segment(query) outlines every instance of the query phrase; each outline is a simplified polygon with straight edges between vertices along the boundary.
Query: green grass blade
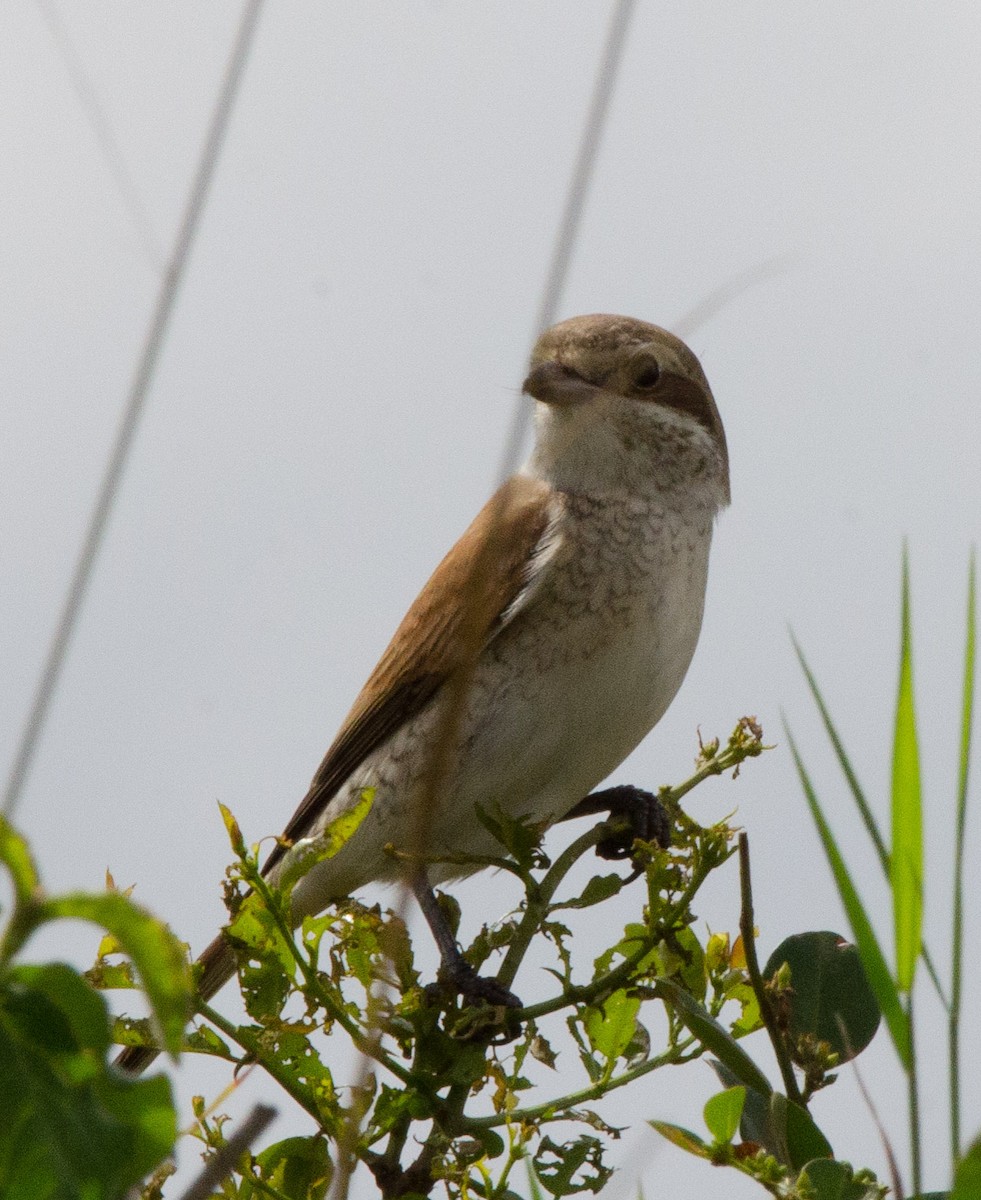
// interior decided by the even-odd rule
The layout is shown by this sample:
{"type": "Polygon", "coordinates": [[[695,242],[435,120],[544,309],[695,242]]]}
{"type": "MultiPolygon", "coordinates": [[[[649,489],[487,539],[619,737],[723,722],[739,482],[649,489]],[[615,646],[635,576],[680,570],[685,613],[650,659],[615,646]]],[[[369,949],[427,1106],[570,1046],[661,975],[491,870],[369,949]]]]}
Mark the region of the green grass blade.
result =
{"type": "Polygon", "coordinates": [[[904,550],[903,562],[900,671],[896,710],[892,776],[892,847],[890,876],[893,896],[896,966],[896,984],[900,991],[908,992],[912,987],[921,945],[923,895],[923,838],[920,770],[914,701],[908,559],[904,550]]]}
{"type": "MultiPolygon", "coordinates": [[[[876,820],[857,777],[814,675],[809,666],[802,649],[791,630],[790,636],[797,657],[822,720],[824,727],[850,791],[879,859],[885,877],[889,881],[891,869],[889,853],[876,820]]],[[[949,1013],[950,1003],[928,948],[924,942],[920,947],[925,967],[942,1005],[949,1013]]]]}
{"type": "Polygon", "coordinates": [[[967,615],[961,714],[960,755],[955,833],[952,932],[951,998],[948,1024],[951,1139],[952,1160],[956,1164],[960,1156],[959,1043],[959,1032],[962,986],[963,918],[963,868],[968,786],[973,718],[976,657],[976,562],[972,552],[969,569],[967,615]]]}
{"type": "Polygon", "coordinates": [[[870,985],[881,1009],[896,1050],[904,1069],[908,1070],[911,1064],[911,1044],[908,1020],[900,1002],[897,989],[872,926],[829,826],[789,729],[784,721],[785,730],[801,783],[839,892],[870,985]]]}
{"type": "Polygon", "coordinates": [[[791,631],[791,641],[824,725],[826,732],[859,812],[878,855],[883,871],[888,878],[890,869],[889,852],[856,774],[852,766],[810,667],[796,638],[791,631]]]}

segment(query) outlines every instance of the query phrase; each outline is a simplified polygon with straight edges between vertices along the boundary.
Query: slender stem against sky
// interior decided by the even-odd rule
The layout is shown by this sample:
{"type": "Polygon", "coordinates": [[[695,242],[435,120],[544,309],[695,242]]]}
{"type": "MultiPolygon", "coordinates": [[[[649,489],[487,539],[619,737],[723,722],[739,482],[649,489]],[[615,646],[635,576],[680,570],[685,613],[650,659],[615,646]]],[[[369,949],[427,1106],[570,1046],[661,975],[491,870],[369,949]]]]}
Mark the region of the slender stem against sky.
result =
{"type": "MultiPolygon", "coordinates": [[[[534,324],[533,341],[553,322],[566,281],[571,260],[580,229],[582,216],[597,157],[602,134],[609,114],[610,103],[621,64],[628,31],[636,0],[616,0],[611,10],[607,37],[589,105],[576,159],[568,187],[562,216],[557,230],[551,258],[534,324]]],[[[523,440],[528,422],[529,405],[522,395],[518,399],[503,450],[498,473],[500,480],[508,477],[519,465],[523,440]]]]}
{"type": "Polygon", "coordinates": [[[246,0],[233,48],[225,72],[180,225],[139,355],[129,394],[99,488],[61,612],[40,675],[5,788],[1,811],[10,818],[26,782],[76,627],[95,564],[116,500],[173,312],[232,113],[264,0],[246,0]]]}

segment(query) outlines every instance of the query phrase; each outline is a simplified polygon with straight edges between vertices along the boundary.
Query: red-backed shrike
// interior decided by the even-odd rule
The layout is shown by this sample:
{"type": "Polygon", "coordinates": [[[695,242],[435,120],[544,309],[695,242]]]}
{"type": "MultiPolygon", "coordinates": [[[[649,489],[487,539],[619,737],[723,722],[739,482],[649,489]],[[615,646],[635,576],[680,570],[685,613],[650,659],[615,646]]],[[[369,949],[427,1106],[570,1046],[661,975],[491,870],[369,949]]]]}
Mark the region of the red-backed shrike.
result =
{"type": "MultiPolygon", "coordinates": [[[[349,842],[302,877],[291,894],[294,922],[372,881],[411,876],[414,887],[469,873],[457,863],[412,868],[390,848],[421,856],[500,855],[501,849],[475,812],[500,810],[546,825],[565,816],[632,751],[663,715],[685,676],[700,632],[713,522],[730,497],[725,433],[708,383],[696,357],[680,340],[657,326],[621,316],[593,315],[569,319],[544,332],[534,349],[523,390],[536,400],[536,443],[527,464],[498,490],[438,567],[408,612],[360,694],[263,869],[274,882],[292,857],[372,788],[373,805],[349,842]]],[[[236,970],[233,950],[221,935],[201,955],[200,995],[210,997],[236,970]]],[[[132,1048],[119,1061],[131,1071],[145,1067],[153,1052],[132,1048]]]]}

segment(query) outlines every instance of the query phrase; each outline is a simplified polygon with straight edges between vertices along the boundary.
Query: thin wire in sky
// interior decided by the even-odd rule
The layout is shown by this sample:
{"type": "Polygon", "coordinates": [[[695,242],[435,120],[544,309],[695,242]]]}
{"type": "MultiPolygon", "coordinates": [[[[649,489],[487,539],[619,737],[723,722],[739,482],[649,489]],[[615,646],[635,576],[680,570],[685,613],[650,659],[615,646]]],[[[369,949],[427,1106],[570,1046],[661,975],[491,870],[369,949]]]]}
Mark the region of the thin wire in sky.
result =
{"type": "Polygon", "coordinates": [[[5,788],[2,812],[11,817],[24,787],[60,679],[64,662],[112,511],[166,335],[234,106],[264,0],[246,0],[237,32],[168,265],[159,290],[155,308],[142,345],[128,397],[100,485],[62,609],[39,679],[5,788]]]}
{"type": "Polygon", "coordinates": [[[36,0],[38,10],[59,53],[79,104],[89,123],[115,185],[149,261],[156,271],[161,270],[164,256],[142,197],[131,174],[100,97],[69,35],[53,0],[36,0]]]}
{"type": "Polygon", "coordinates": [[[699,301],[671,326],[672,331],[679,337],[686,340],[734,299],[757,284],[784,273],[793,260],[793,255],[781,254],[757,263],[732,277],[699,301]]]}
{"type": "MultiPolygon", "coordinates": [[[[630,22],[637,0],[617,0],[611,11],[606,41],[595,82],[553,249],[552,256],[535,319],[533,340],[553,322],[566,281],[571,260],[578,237],[584,208],[625,47],[630,22]]],[[[523,397],[519,397],[500,461],[499,478],[507,478],[517,467],[528,420],[529,409],[523,397]]]]}

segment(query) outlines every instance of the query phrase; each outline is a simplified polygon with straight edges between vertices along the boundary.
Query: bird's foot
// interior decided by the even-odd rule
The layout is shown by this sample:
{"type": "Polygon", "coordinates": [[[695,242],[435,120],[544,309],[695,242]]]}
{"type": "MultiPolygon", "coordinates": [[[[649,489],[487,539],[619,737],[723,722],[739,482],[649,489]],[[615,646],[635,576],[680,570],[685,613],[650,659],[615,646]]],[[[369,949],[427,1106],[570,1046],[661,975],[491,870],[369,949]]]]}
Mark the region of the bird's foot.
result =
{"type": "Polygon", "coordinates": [[[664,848],[670,845],[671,836],[670,821],[664,806],[655,794],[631,785],[621,785],[590,794],[570,811],[564,819],[607,813],[612,817],[626,818],[630,823],[627,829],[604,838],[596,846],[596,855],[609,860],[620,860],[632,857],[633,845],[636,840],[655,843],[664,848]]]}
{"type": "Polygon", "coordinates": [[[499,1045],[507,1044],[520,1035],[521,1027],[517,1012],[522,1006],[521,1001],[495,978],[481,976],[461,955],[441,965],[436,982],[426,987],[425,994],[430,1003],[441,1006],[444,1010],[445,1032],[457,1040],[499,1045]],[[458,1010],[451,1005],[456,996],[465,1002],[458,1010]]]}
{"type": "Polygon", "coordinates": [[[521,1000],[495,978],[480,975],[460,954],[443,961],[438,972],[437,982],[429,987],[437,994],[454,993],[473,1006],[482,1003],[495,1007],[519,1009],[523,1006],[521,1000]]]}

